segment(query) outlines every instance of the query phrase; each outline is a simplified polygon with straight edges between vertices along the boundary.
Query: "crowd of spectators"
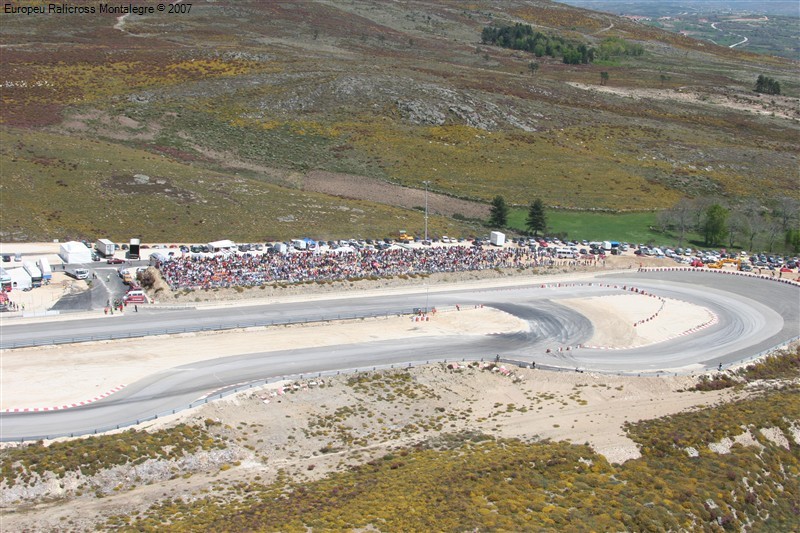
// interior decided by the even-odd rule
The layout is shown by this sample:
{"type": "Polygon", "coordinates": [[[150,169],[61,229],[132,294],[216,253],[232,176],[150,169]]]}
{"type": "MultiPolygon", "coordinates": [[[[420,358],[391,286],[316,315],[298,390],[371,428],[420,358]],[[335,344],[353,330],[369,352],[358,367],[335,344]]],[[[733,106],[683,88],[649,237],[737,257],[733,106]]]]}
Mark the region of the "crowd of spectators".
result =
{"type": "Polygon", "coordinates": [[[185,256],[162,262],[157,265],[164,279],[172,289],[222,288],[241,286],[256,286],[270,283],[358,279],[444,272],[459,272],[503,268],[521,268],[547,265],[553,260],[541,256],[528,248],[487,248],[463,246],[411,248],[391,248],[382,250],[362,249],[347,253],[328,252],[324,253],[305,251],[286,253],[204,255],[185,256]]]}

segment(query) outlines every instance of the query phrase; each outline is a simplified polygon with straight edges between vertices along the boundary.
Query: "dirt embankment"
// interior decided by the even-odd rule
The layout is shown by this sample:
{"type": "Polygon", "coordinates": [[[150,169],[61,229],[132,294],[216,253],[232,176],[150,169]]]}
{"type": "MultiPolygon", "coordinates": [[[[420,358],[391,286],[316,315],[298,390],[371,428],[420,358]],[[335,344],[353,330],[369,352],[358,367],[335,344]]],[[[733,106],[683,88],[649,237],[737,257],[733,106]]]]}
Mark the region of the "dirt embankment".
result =
{"type": "Polygon", "coordinates": [[[195,454],[179,462],[151,461],[133,468],[116,467],[90,478],[70,475],[67,479],[36,482],[25,490],[21,487],[9,496],[29,501],[51,498],[53,503],[37,505],[26,512],[2,512],[3,527],[9,531],[55,531],[69,523],[74,530],[94,530],[108,515],[133,514],[165,496],[177,499],[195,499],[213,484],[233,484],[258,480],[269,484],[283,471],[297,481],[317,479],[429,439],[446,439],[448,434],[477,432],[507,438],[565,440],[580,444],[587,442],[611,462],[619,463],[639,456],[638,447],[623,432],[624,423],[660,417],[693,407],[733,399],[731,389],[706,393],[684,392],[692,378],[630,378],[581,373],[555,373],[485,364],[439,364],[386,373],[366,373],[264,387],[212,402],[197,410],[153,421],[145,425],[150,430],[169,428],[180,422],[204,426],[211,420],[218,434],[233,444],[223,455],[195,454]],[[239,466],[220,470],[219,463],[227,461],[239,466]]]}
{"type": "MultiPolygon", "coordinates": [[[[323,193],[339,197],[369,201],[408,208],[424,208],[426,202],[424,190],[406,187],[362,176],[322,171],[311,171],[304,178],[302,184],[304,190],[323,193]]],[[[427,199],[429,214],[451,217],[457,215],[475,219],[486,219],[489,215],[489,208],[487,204],[459,199],[428,191],[427,199]]]]}

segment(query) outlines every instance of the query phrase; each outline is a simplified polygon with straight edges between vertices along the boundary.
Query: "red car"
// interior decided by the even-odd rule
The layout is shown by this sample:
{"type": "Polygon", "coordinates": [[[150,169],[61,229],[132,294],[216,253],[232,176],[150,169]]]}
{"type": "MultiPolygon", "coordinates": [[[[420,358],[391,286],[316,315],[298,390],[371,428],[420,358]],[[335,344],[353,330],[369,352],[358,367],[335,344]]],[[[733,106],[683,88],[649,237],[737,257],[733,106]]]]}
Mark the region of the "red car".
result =
{"type": "Polygon", "coordinates": [[[124,263],[124,260],[119,258],[112,257],[107,259],[107,264],[120,264],[124,263]]]}

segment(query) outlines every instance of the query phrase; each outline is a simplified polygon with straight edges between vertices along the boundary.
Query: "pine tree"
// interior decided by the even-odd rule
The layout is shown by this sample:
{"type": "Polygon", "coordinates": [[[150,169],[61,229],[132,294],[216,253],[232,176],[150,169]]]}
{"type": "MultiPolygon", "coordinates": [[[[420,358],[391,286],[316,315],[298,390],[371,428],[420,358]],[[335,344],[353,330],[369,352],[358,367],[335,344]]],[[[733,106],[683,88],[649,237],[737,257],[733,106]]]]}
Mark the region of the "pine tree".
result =
{"type": "Polygon", "coordinates": [[[509,209],[503,197],[499,195],[492,200],[490,212],[489,225],[496,228],[502,228],[507,225],[507,221],[509,209]]]}
{"type": "Polygon", "coordinates": [[[705,219],[703,226],[704,240],[704,244],[708,246],[722,242],[727,232],[727,219],[729,210],[718,204],[713,204],[707,209],[705,219]]]}
{"type": "Polygon", "coordinates": [[[538,232],[545,233],[547,224],[546,221],[546,215],[544,205],[541,199],[537,197],[530,205],[526,222],[526,226],[531,233],[535,236],[538,236],[538,232]]]}

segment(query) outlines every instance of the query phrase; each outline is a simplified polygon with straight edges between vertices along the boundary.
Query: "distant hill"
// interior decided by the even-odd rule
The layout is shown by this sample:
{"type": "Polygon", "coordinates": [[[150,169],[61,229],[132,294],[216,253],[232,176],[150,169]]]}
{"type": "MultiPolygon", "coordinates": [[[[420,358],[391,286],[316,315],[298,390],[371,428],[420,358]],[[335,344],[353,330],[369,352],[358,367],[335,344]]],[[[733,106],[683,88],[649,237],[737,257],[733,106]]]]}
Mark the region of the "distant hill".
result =
{"type": "Polygon", "coordinates": [[[699,14],[722,13],[745,13],[796,17],[800,16],[797,3],[790,0],[683,0],[679,1],[659,0],[561,0],[560,3],[583,8],[620,14],[626,13],[652,16],[657,13],[668,11],[677,14],[683,12],[694,12],[699,14]]]}
{"type": "MultiPolygon", "coordinates": [[[[621,211],[662,209],[684,197],[715,196],[735,203],[740,198],[798,197],[796,178],[800,109],[796,62],[713,45],[614,16],[544,1],[448,1],[260,2],[236,1],[193,3],[189,13],[177,15],[4,15],[0,27],[2,102],[0,134],[2,240],[108,236],[119,240],[138,234],[147,240],[274,239],[309,234],[317,237],[380,236],[423,227],[421,188],[483,207],[497,194],[520,206],[539,196],[550,206],[621,211]],[[595,48],[614,41],[643,46],[641,56],[612,56],[572,66],[557,58],[481,43],[483,28],[525,23],[537,31],[595,48]],[[761,74],[779,81],[784,95],[768,98],[752,91],[761,74]],[[361,186],[339,187],[350,175],[354,184],[373,179],[394,192],[376,197],[361,186]]],[[[486,231],[458,205],[437,211],[431,221],[432,232],[463,235],[486,231]]]]}
{"type": "Polygon", "coordinates": [[[771,55],[797,60],[800,56],[800,47],[796,37],[800,29],[800,12],[797,2],[786,2],[782,0],[756,2],[744,1],[740,2],[695,0],[687,2],[646,0],[638,2],[619,0],[566,0],[565,4],[616,14],[644,24],[723,46],[735,47],[755,53],[771,55]]]}

